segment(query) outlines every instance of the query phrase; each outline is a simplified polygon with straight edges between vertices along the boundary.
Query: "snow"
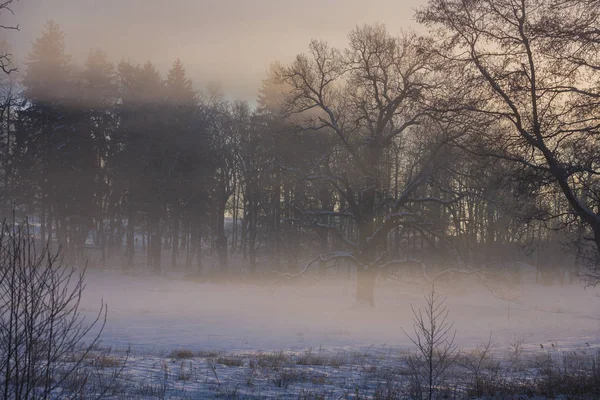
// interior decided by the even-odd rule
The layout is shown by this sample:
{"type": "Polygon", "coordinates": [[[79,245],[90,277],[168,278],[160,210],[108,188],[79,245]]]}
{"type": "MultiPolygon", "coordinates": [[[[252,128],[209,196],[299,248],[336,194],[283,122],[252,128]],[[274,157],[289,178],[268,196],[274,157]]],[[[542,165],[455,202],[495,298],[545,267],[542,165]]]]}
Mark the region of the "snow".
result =
{"type": "MultiPolygon", "coordinates": [[[[376,290],[376,309],[354,303],[354,282],[342,279],[321,281],[306,279],[300,284],[290,285],[192,283],[180,277],[130,276],[115,272],[93,272],[87,274],[87,286],[81,311],[92,316],[103,298],[108,304],[109,315],[101,346],[112,348],[113,355],[124,360],[126,347],[132,349],[112,398],[167,398],[178,399],[201,398],[366,398],[390,394],[398,397],[407,390],[409,372],[406,361],[412,346],[402,331],[412,332],[412,306],[418,308],[424,305],[423,296],[430,288],[427,284],[380,282],[376,290]]],[[[540,363],[588,360],[594,362],[600,355],[600,301],[595,292],[575,284],[560,286],[517,285],[510,288],[511,303],[496,297],[486,288],[462,276],[456,284],[437,285],[435,290],[447,298],[450,320],[455,322],[456,340],[464,354],[476,354],[473,348],[493,339],[493,357],[503,363],[503,376],[520,380],[541,376],[540,363]]],[[[467,385],[469,373],[462,370],[452,376],[467,385]]]]}

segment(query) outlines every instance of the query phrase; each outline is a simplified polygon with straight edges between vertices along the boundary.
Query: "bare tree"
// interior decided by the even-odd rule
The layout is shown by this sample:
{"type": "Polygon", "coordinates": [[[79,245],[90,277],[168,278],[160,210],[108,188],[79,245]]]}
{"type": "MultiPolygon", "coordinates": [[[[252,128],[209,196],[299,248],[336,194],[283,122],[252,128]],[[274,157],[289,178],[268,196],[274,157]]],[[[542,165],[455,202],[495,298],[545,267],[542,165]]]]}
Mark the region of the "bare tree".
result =
{"type": "MultiPolygon", "coordinates": [[[[8,51],[4,49],[0,51],[0,69],[6,74],[10,74],[18,69],[13,66],[12,59],[12,54],[8,51]]],[[[3,14],[8,13],[14,15],[12,8],[12,4],[19,0],[4,0],[0,2],[0,18],[3,14]]],[[[0,29],[15,30],[19,30],[19,25],[6,25],[0,24],[0,29]]]]}
{"type": "MultiPolygon", "coordinates": [[[[0,200],[3,192],[7,190],[9,182],[10,169],[11,129],[11,120],[13,111],[16,101],[16,97],[14,88],[15,84],[13,79],[14,75],[3,80],[2,104],[0,106],[0,139],[3,139],[3,146],[0,146],[0,155],[3,155],[4,163],[0,167],[4,175],[3,180],[0,184],[0,200]]],[[[9,50],[8,44],[4,42],[0,51],[0,68],[7,76],[17,70],[12,64],[12,56],[9,50]]],[[[16,0],[5,0],[0,3],[0,17],[7,12],[14,15],[11,5],[16,0]]],[[[19,30],[19,26],[5,25],[0,25],[0,29],[19,30]]]]}
{"type": "Polygon", "coordinates": [[[103,303],[96,317],[88,324],[80,313],[79,307],[84,287],[84,273],[63,266],[59,254],[50,252],[48,245],[36,252],[35,240],[28,225],[7,224],[3,222],[0,228],[0,399],[10,399],[51,398],[54,392],[71,376],[79,371],[89,353],[98,342],[106,321],[106,307],[103,303]],[[83,339],[89,339],[85,345],[83,339]]]}
{"type": "Polygon", "coordinates": [[[486,120],[492,128],[478,132],[491,148],[485,155],[492,156],[516,162],[535,173],[536,180],[546,188],[545,195],[550,195],[554,192],[562,193],[568,204],[567,212],[560,210],[545,218],[557,220],[558,225],[568,221],[574,214],[585,226],[588,234],[585,238],[595,244],[596,249],[600,251],[600,183],[598,179],[600,172],[600,144],[598,137],[600,122],[598,107],[600,76],[598,22],[600,18],[600,3],[596,1],[576,0],[430,0],[428,5],[417,12],[418,20],[430,27],[444,49],[439,53],[449,71],[453,68],[462,86],[472,89],[468,101],[454,106],[473,113],[486,120]]]}
{"type": "Polygon", "coordinates": [[[356,236],[347,235],[332,224],[321,223],[315,224],[321,229],[326,229],[344,246],[343,251],[319,256],[322,267],[341,259],[345,259],[357,266],[357,301],[374,306],[374,288],[377,276],[385,268],[396,268],[408,261],[394,256],[385,250],[389,234],[400,227],[426,232],[429,224],[418,211],[423,204],[434,203],[444,206],[450,204],[456,196],[448,190],[444,198],[433,196],[421,196],[436,170],[441,167],[441,150],[451,134],[443,123],[428,120],[427,93],[436,90],[434,74],[429,63],[424,40],[415,34],[407,33],[399,37],[392,37],[382,25],[358,27],[349,34],[349,46],[344,52],[318,41],[311,41],[308,55],[300,54],[291,65],[279,69],[279,78],[289,89],[286,104],[287,113],[304,131],[317,131],[333,137],[334,149],[325,149],[321,157],[309,171],[295,171],[308,181],[326,183],[338,193],[338,209],[303,210],[316,218],[325,215],[348,219],[356,225],[356,236]],[[391,190],[386,177],[389,155],[398,142],[409,143],[403,148],[402,167],[398,164],[394,168],[403,168],[402,178],[395,191],[391,190]],[[424,123],[428,129],[417,130],[424,123]]]}
{"type": "Polygon", "coordinates": [[[408,361],[413,379],[413,391],[417,398],[432,400],[446,379],[448,370],[456,360],[457,352],[457,346],[454,342],[456,332],[453,328],[454,324],[448,321],[449,312],[445,304],[445,299],[440,298],[433,285],[430,292],[425,298],[426,304],[424,311],[413,309],[414,335],[404,332],[417,349],[416,353],[410,356],[408,361]]]}

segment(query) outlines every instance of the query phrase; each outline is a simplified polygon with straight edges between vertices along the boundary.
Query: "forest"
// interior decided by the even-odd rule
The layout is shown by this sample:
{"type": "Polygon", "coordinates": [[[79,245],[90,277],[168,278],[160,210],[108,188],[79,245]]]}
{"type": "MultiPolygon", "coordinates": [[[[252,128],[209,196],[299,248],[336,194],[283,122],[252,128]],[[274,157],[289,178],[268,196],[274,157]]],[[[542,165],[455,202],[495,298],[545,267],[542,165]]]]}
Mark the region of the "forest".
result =
{"type": "Polygon", "coordinates": [[[435,30],[435,36],[425,37],[409,31],[395,37],[382,25],[357,26],[348,36],[348,46],[340,50],[316,39],[291,64],[271,63],[255,104],[227,99],[215,84],[198,91],[178,59],[164,75],[149,61],[143,64],[113,61],[100,49],[92,49],[84,65],[75,65],[66,51],[68,39],[54,21],[48,21],[19,72],[14,70],[5,51],[0,116],[2,215],[28,218],[41,242],[49,240],[73,262],[90,262],[92,267],[147,268],[159,274],[170,268],[182,268],[207,279],[280,275],[290,278],[310,268],[324,273],[333,266],[358,273],[357,300],[373,303],[374,279],[422,270],[429,275],[455,271],[505,275],[518,280],[520,264],[534,265],[538,282],[574,281],[582,276],[595,283],[600,230],[598,168],[598,38],[594,28],[599,7],[590,10],[585,1],[570,1],[567,9],[539,5],[528,15],[525,9],[478,9],[474,17],[458,2],[439,1],[418,13],[418,20],[435,30]],[[218,261],[212,269],[204,266],[206,256],[218,261]]]}
{"type": "MultiPolygon", "coordinates": [[[[341,47],[320,38],[312,39],[289,60],[266,60],[262,82],[253,101],[235,99],[216,82],[194,79],[178,57],[163,71],[164,59],[136,60],[113,57],[90,41],[86,60],[71,56],[69,48],[79,37],[66,33],[50,15],[22,60],[15,57],[9,40],[0,42],[0,399],[59,398],[69,392],[76,398],[266,398],[493,398],[523,395],[591,399],[600,396],[597,299],[590,300],[600,281],[600,2],[593,0],[429,0],[414,11],[414,28],[357,23],[341,47]],[[491,335],[508,351],[499,359],[491,335]],[[101,333],[116,350],[101,347],[101,333]],[[111,315],[104,299],[118,304],[111,315]],[[101,299],[98,314],[93,313],[96,297],[101,299]],[[456,336],[455,321],[465,337],[456,336]],[[487,343],[475,343],[489,332],[487,343]],[[87,290],[84,273],[92,276],[87,290]]],[[[0,0],[0,32],[21,31],[20,25],[4,23],[18,0],[0,0]]]]}

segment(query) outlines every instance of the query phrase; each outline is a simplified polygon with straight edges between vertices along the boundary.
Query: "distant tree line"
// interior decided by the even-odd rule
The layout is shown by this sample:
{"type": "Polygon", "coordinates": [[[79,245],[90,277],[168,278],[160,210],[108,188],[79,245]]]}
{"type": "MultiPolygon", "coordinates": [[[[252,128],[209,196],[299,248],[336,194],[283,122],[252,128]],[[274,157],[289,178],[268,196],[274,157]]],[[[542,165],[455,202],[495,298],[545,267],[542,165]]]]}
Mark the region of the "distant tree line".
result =
{"type": "Polygon", "coordinates": [[[76,66],[65,51],[65,36],[52,20],[34,44],[23,70],[3,77],[0,90],[0,206],[4,215],[28,216],[39,240],[61,247],[72,262],[83,262],[94,253],[100,266],[116,265],[128,270],[147,268],[161,274],[168,268],[185,269],[200,276],[226,278],[276,273],[289,279],[311,269],[325,273],[336,268],[357,277],[357,300],[373,304],[375,283],[379,277],[399,278],[416,272],[434,279],[452,271],[484,271],[518,276],[520,265],[533,265],[540,282],[564,281],[582,273],[596,283],[600,239],[599,131],[600,65],[598,58],[600,4],[590,1],[432,0],[416,16],[432,30],[428,37],[409,32],[395,37],[380,25],[358,27],[350,33],[348,47],[338,50],[321,41],[311,41],[308,52],[287,65],[273,64],[266,76],[255,107],[240,101],[228,101],[216,90],[196,91],[178,59],[164,77],[153,64],[114,63],[100,50],[92,50],[83,66],[76,66]]]}

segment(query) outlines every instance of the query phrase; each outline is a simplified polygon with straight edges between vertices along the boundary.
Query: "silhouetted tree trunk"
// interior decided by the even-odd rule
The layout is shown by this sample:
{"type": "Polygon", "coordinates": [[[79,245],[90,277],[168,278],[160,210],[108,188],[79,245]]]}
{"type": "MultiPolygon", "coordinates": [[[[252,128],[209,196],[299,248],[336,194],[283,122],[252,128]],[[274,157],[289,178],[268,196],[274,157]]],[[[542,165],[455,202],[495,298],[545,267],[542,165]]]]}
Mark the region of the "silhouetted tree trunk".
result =
{"type": "Polygon", "coordinates": [[[202,229],[199,223],[196,229],[197,234],[196,235],[196,241],[194,242],[196,249],[195,254],[196,252],[197,273],[200,274],[202,273],[202,229]]]}
{"type": "Polygon", "coordinates": [[[134,265],[135,249],[135,210],[133,202],[129,201],[127,205],[127,220],[126,243],[126,247],[127,269],[133,269],[134,265]]]}
{"type": "Polygon", "coordinates": [[[216,212],[216,238],[215,242],[220,268],[220,274],[224,276],[228,276],[228,240],[225,231],[225,209],[227,198],[219,200],[216,212]]]}
{"type": "Polygon", "coordinates": [[[173,215],[171,216],[172,220],[171,245],[171,264],[172,268],[177,268],[177,263],[179,248],[179,237],[180,233],[179,218],[179,214],[175,206],[172,211],[173,215]]]}

